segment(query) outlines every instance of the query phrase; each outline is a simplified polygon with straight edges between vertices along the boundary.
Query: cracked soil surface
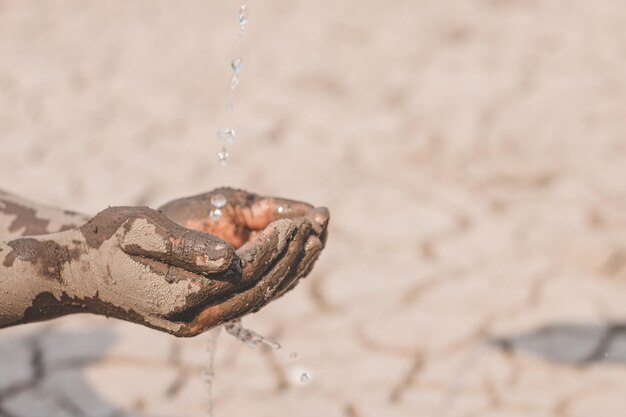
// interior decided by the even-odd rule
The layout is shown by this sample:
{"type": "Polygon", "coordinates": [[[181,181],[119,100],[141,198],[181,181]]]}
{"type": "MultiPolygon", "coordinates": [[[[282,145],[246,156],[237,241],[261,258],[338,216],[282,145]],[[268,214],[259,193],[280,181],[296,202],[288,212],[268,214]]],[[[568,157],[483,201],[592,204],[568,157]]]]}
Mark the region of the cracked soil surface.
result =
{"type": "MultiPolygon", "coordinates": [[[[254,351],[222,334],[218,347],[215,388],[215,416],[434,417],[622,417],[626,406],[626,3],[614,0],[423,0],[251,1],[249,36],[239,44],[236,38],[236,3],[224,1],[66,1],[0,0],[0,187],[37,201],[89,213],[118,204],[156,205],[226,184],[329,206],[332,216],[328,245],[311,276],[294,291],[243,323],[286,347],[278,353],[254,351]],[[226,112],[229,64],[238,47],[246,65],[235,99],[236,122],[226,112]],[[226,170],[217,165],[215,131],[232,122],[239,134],[226,170]],[[312,376],[304,387],[293,380],[305,368],[312,376]]],[[[0,416],[5,417],[195,417],[205,415],[206,399],[200,376],[206,360],[205,337],[181,340],[135,325],[89,316],[78,316],[2,331],[0,335],[0,416]]]]}

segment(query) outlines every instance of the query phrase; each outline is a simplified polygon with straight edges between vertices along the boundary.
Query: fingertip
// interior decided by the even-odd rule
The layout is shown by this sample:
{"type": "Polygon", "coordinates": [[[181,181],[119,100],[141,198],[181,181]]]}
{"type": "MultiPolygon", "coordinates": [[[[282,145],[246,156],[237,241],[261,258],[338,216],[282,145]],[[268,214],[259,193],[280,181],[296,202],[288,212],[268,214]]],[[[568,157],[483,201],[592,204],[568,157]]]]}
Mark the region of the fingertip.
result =
{"type": "Polygon", "coordinates": [[[324,227],[326,227],[328,223],[330,216],[330,214],[328,208],[324,207],[318,207],[313,210],[314,212],[314,221],[318,224],[324,227]]]}
{"type": "Polygon", "coordinates": [[[248,281],[256,281],[280,255],[284,251],[288,244],[299,229],[296,223],[291,219],[283,219],[273,222],[260,233],[256,239],[248,242],[236,250],[236,255],[243,261],[243,276],[248,281]]]}
{"type": "Polygon", "coordinates": [[[316,207],[307,214],[307,218],[311,221],[315,233],[319,235],[323,233],[326,228],[327,228],[330,216],[329,210],[325,207],[316,207]]]}
{"type": "Polygon", "coordinates": [[[301,222],[296,220],[290,219],[280,219],[271,223],[259,236],[259,238],[269,235],[275,235],[278,240],[277,245],[280,252],[290,239],[294,236],[301,226],[300,227],[301,222]]]}
{"type": "Polygon", "coordinates": [[[234,249],[230,244],[223,242],[211,246],[209,250],[196,256],[197,260],[196,262],[198,266],[207,268],[207,272],[218,273],[223,273],[229,269],[236,258],[236,254],[234,249]]]}
{"type": "Polygon", "coordinates": [[[320,239],[315,236],[309,236],[306,243],[304,248],[307,253],[313,253],[321,251],[323,245],[322,244],[320,240],[320,239]]]}
{"type": "Polygon", "coordinates": [[[274,211],[274,217],[279,218],[296,217],[303,216],[315,207],[307,203],[292,200],[277,198],[273,198],[269,199],[270,205],[274,211]]]}

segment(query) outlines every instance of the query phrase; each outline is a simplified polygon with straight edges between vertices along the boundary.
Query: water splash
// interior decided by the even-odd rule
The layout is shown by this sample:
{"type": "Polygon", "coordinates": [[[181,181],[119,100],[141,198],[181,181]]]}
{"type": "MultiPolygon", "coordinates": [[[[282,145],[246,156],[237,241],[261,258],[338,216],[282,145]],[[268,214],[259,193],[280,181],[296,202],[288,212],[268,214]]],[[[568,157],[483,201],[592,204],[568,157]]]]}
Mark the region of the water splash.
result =
{"type": "Polygon", "coordinates": [[[275,350],[282,348],[280,344],[269,339],[251,330],[247,329],[242,326],[241,319],[236,319],[225,324],[224,327],[226,332],[243,342],[247,344],[250,348],[255,349],[259,345],[263,345],[275,350]]]}

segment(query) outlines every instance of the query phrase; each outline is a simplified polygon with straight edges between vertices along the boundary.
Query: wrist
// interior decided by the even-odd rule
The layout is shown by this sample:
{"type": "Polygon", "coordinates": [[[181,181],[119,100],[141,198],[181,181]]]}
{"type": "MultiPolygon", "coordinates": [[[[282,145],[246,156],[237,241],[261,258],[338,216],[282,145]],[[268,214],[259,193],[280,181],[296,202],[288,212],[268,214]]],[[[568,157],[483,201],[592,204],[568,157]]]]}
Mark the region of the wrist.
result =
{"type": "Polygon", "coordinates": [[[0,284],[6,292],[0,296],[3,306],[0,312],[0,327],[14,324],[45,320],[64,315],[76,311],[75,290],[78,284],[76,270],[82,262],[77,262],[86,252],[80,233],[76,229],[64,232],[40,236],[19,238],[0,244],[0,284]]]}

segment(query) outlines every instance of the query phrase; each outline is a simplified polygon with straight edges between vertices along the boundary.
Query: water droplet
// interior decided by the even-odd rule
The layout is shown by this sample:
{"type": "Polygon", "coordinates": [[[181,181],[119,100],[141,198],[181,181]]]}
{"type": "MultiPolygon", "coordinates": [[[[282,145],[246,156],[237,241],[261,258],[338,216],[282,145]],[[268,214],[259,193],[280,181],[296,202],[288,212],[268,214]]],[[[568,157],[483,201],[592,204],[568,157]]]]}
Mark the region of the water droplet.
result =
{"type": "Polygon", "coordinates": [[[280,206],[277,208],[277,212],[280,214],[283,214],[285,210],[286,209],[282,206],[280,206]]]}
{"type": "Polygon", "coordinates": [[[234,75],[231,80],[231,86],[230,84],[231,90],[235,90],[238,87],[239,83],[239,77],[238,75],[234,75]]]}
{"type": "Polygon", "coordinates": [[[226,197],[222,194],[216,194],[212,195],[210,200],[212,205],[218,209],[223,207],[226,205],[227,201],[226,197]]]}
{"type": "Polygon", "coordinates": [[[229,101],[226,106],[226,108],[228,111],[232,111],[234,107],[233,103],[231,102],[233,101],[229,101]]]}
{"type": "MultiPolygon", "coordinates": [[[[217,136],[218,140],[223,144],[232,144],[235,142],[236,138],[236,134],[234,130],[229,128],[223,128],[218,131],[217,136]]],[[[228,157],[228,153],[226,151],[226,158],[228,157]]],[[[222,148],[222,151],[225,151],[225,148],[222,148]]]]}
{"type": "Polygon", "coordinates": [[[248,6],[246,5],[242,5],[239,11],[239,23],[243,30],[248,23],[248,6]]]}
{"type": "Polygon", "coordinates": [[[225,166],[227,164],[228,160],[229,154],[226,148],[222,148],[218,153],[218,159],[221,166],[225,166]]]}
{"type": "Polygon", "coordinates": [[[298,357],[298,353],[294,351],[291,351],[289,354],[289,358],[292,359],[296,359],[298,357]]]}
{"type": "Polygon", "coordinates": [[[211,370],[206,370],[202,371],[202,378],[205,384],[209,385],[211,384],[213,380],[215,375],[214,374],[211,370]]]}
{"type": "Polygon", "coordinates": [[[211,211],[210,216],[213,220],[218,220],[222,217],[222,213],[221,209],[217,208],[216,209],[211,211]]]}
{"type": "Polygon", "coordinates": [[[231,62],[231,67],[235,74],[239,74],[243,68],[243,63],[242,58],[238,57],[231,62]]]}
{"type": "Polygon", "coordinates": [[[311,374],[310,370],[300,366],[292,366],[288,372],[289,378],[293,384],[298,385],[306,385],[310,383],[312,378],[312,374],[311,374]]]}

